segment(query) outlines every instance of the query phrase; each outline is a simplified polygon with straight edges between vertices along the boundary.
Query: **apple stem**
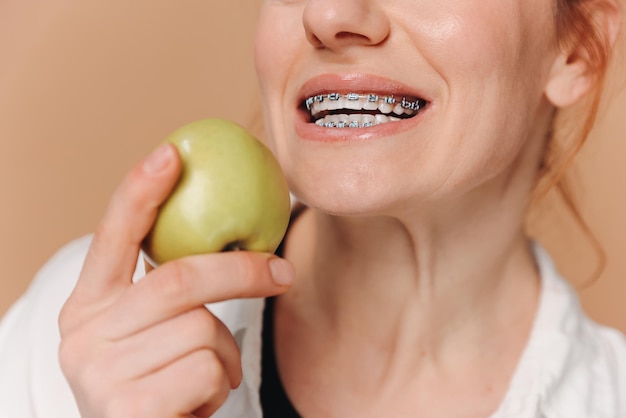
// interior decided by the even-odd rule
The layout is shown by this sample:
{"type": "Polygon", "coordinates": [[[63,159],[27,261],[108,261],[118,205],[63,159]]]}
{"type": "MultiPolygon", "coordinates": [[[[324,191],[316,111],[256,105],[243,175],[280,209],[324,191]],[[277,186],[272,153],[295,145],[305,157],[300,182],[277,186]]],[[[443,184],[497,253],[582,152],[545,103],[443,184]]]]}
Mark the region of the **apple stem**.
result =
{"type": "Polygon", "coordinates": [[[244,248],[243,243],[240,241],[233,241],[225,246],[222,250],[222,252],[235,251],[243,250],[244,248]]]}

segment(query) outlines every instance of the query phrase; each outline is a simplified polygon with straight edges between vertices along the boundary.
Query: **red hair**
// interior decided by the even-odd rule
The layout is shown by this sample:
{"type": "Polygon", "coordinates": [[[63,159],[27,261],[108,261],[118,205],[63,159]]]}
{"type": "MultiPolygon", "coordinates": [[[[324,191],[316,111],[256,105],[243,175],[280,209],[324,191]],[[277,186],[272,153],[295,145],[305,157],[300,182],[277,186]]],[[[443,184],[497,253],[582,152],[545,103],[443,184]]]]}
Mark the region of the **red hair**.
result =
{"type": "Polygon", "coordinates": [[[583,59],[587,67],[587,74],[592,80],[589,92],[580,102],[574,106],[556,111],[552,130],[542,164],[540,176],[534,197],[535,201],[542,199],[551,189],[555,191],[584,232],[588,236],[597,252],[600,259],[594,279],[598,277],[604,268],[606,256],[600,243],[583,218],[576,206],[566,174],[576,156],[586,141],[595,123],[598,113],[612,53],[612,35],[606,21],[598,17],[601,11],[613,10],[617,6],[610,0],[556,0],[555,20],[557,41],[560,48],[565,52],[571,52],[570,60],[583,59]]]}

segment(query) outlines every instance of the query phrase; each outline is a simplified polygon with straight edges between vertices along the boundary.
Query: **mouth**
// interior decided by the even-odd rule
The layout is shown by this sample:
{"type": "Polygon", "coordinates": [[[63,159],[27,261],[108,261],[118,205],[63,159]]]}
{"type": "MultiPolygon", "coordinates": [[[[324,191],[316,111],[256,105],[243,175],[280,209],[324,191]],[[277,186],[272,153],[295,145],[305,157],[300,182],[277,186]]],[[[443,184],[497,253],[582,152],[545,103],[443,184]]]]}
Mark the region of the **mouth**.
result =
{"type": "Polygon", "coordinates": [[[397,122],[415,117],[428,106],[428,101],[417,96],[402,96],[391,94],[381,94],[369,92],[331,92],[305,97],[299,108],[308,115],[309,122],[325,128],[366,128],[384,124],[397,122]]]}

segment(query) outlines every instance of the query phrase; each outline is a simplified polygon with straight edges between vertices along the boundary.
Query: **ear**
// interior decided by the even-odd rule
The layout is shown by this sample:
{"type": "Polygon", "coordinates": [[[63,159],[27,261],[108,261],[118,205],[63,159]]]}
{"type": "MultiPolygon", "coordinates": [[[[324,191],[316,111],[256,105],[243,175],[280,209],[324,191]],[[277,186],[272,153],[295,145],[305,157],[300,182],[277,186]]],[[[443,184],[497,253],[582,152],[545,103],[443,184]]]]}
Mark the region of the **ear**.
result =
{"type": "Polygon", "coordinates": [[[606,62],[610,57],[620,30],[622,16],[620,7],[616,0],[587,0],[586,21],[584,25],[577,26],[578,32],[571,33],[569,42],[564,42],[553,64],[545,91],[545,95],[552,104],[557,107],[566,107],[575,103],[589,91],[606,70],[606,62]]]}
{"type": "Polygon", "coordinates": [[[553,65],[549,80],[545,89],[545,94],[548,99],[554,106],[559,108],[566,107],[575,103],[588,92],[593,83],[593,74],[589,71],[585,62],[578,59],[574,61],[567,55],[560,53],[553,65]]]}

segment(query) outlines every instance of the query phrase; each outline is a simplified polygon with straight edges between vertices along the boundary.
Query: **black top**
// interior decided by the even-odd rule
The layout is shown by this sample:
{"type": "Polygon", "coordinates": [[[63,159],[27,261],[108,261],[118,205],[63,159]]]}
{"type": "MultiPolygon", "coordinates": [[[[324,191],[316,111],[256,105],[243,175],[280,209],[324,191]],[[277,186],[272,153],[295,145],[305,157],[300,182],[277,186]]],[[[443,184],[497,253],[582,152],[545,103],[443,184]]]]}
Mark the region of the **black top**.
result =
{"type": "MultiPolygon", "coordinates": [[[[262,336],[261,382],[260,393],[260,400],[264,418],[300,418],[300,416],[293,406],[285,391],[278,371],[275,353],[274,336],[274,297],[266,298],[266,303],[263,315],[262,336]]],[[[292,211],[290,225],[302,212],[305,207],[299,206],[292,211]]],[[[279,256],[283,256],[285,239],[275,252],[279,256]]]]}
{"type": "Polygon", "coordinates": [[[293,406],[285,391],[280,378],[277,367],[275,354],[273,321],[274,317],[274,298],[267,298],[263,316],[261,376],[260,399],[264,418],[300,418],[300,416],[293,406]]]}

